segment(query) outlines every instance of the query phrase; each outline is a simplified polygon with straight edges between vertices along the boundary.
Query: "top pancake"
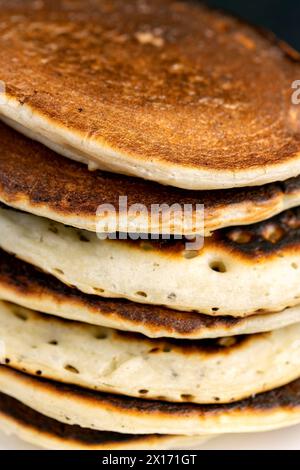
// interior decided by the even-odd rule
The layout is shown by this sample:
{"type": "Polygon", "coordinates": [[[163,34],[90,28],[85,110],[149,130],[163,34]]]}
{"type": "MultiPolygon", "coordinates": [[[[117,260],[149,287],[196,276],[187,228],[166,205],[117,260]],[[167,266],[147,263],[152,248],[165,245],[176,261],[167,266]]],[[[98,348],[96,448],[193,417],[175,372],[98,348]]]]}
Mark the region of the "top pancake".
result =
{"type": "Polygon", "coordinates": [[[208,9],[198,4],[168,0],[134,0],[130,2],[116,0],[58,1],[0,0],[0,77],[7,89],[1,98],[0,112],[9,123],[67,156],[113,172],[128,174],[187,189],[212,189],[258,185],[300,175],[300,144],[299,107],[291,105],[292,81],[299,79],[300,66],[297,62],[297,54],[236,19],[208,9]]]}

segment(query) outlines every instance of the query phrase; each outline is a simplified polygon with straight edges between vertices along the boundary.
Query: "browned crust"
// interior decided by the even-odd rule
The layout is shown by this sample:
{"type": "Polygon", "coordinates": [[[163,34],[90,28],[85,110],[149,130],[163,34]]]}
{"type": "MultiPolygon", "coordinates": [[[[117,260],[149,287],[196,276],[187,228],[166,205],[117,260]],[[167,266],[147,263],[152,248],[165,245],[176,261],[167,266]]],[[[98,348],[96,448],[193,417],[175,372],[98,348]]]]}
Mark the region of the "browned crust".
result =
{"type": "Polygon", "coordinates": [[[159,165],[221,171],[234,171],[272,167],[299,158],[300,136],[297,116],[291,106],[291,83],[299,77],[299,64],[286,48],[281,47],[268,37],[238,20],[195,3],[170,0],[134,0],[128,3],[121,0],[56,1],[44,0],[37,4],[31,1],[0,0],[0,78],[7,84],[7,94],[30,107],[61,127],[66,127],[82,137],[87,137],[140,161],[151,159],[159,165]],[[142,34],[155,35],[152,39],[142,34]]]}
{"type": "Polygon", "coordinates": [[[126,320],[131,326],[143,324],[152,331],[164,329],[166,333],[191,334],[204,328],[220,327],[229,329],[239,323],[243,322],[243,319],[223,316],[212,316],[196,313],[181,312],[163,307],[140,304],[121,299],[116,300],[104,298],[94,295],[87,295],[74,288],[69,287],[50,275],[45,273],[5,252],[0,249],[0,286],[13,292],[21,298],[39,298],[52,299],[56,302],[70,304],[82,308],[95,315],[99,314],[117,319],[122,323],[126,320]]]}
{"type": "Polygon", "coordinates": [[[257,259],[272,256],[277,256],[284,252],[299,252],[300,242],[300,206],[292,209],[285,211],[274,217],[268,220],[244,227],[228,228],[215,232],[214,237],[214,243],[215,245],[238,254],[257,259]],[[241,236],[245,241],[236,241],[241,236]]]}
{"type": "MultiPolygon", "coordinates": [[[[285,211],[267,220],[246,226],[240,226],[225,228],[215,231],[212,236],[204,239],[204,245],[199,251],[200,257],[203,250],[210,250],[220,254],[224,253],[234,257],[242,258],[252,264],[254,259],[258,260],[262,262],[266,259],[275,258],[283,254],[291,253],[296,254],[299,252],[300,244],[300,207],[296,207],[285,211]],[[246,242],[243,236],[247,237],[246,242]]],[[[176,240],[176,237],[171,237],[171,240],[163,240],[149,241],[148,250],[152,249],[158,252],[162,255],[180,257],[186,253],[185,248],[185,240],[176,240]]],[[[125,240],[128,247],[134,247],[138,244],[143,247],[143,241],[125,240]]]]}
{"type": "Polygon", "coordinates": [[[83,428],[77,425],[68,425],[47,417],[27,406],[23,404],[19,401],[0,392],[0,416],[3,415],[24,428],[31,429],[36,432],[37,431],[41,434],[51,437],[57,438],[63,442],[70,442],[88,446],[93,446],[102,444],[111,445],[124,442],[125,443],[136,442],[140,440],[151,438],[158,438],[158,435],[137,435],[123,434],[114,432],[100,431],[83,428]]]}
{"type": "MultiPolygon", "coordinates": [[[[220,254],[228,254],[233,257],[241,258],[252,263],[254,259],[262,262],[267,259],[276,258],[282,254],[298,254],[300,246],[300,207],[296,207],[285,211],[267,220],[246,226],[240,226],[225,228],[215,231],[212,236],[204,239],[204,245],[198,252],[200,256],[206,250],[210,250],[220,254]],[[247,237],[246,242],[243,236],[247,237]]],[[[183,257],[186,253],[186,246],[185,239],[179,240],[172,236],[169,240],[161,239],[147,242],[147,250],[151,249],[163,256],[183,257]]],[[[130,240],[116,242],[121,243],[126,243],[129,249],[131,246],[133,249],[138,246],[141,250],[144,245],[144,241],[140,240],[130,240]]]]}
{"type": "MultiPolygon", "coordinates": [[[[227,211],[234,207],[237,212],[242,208],[247,207],[247,222],[252,222],[251,218],[262,218],[288,196],[300,195],[300,177],[290,179],[282,183],[274,183],[259,187],[209,191],[188,191],[164,186],[151,182],[147,182],[136,178],[97,171],[89,172],[85,166],[76,162],[63,158],[44,146],[25,137],[4,124],[0,122],[0,200],[17,208],[23,208],[26,203],[26,210],[34,213],[39,209],[46,209],[54,217],[64,217],[67,224],[70,217],[81,218],[90,227],[95,227],[97,220],[96,214],[98,206],[102,204],[110,204],[118,210],[120,196],[127,196],[129,207],[142,201],[150,214],[152,204],[166,204],[170,206],[177,203],[182,207],[186,204],[191,204],[195,212],[196,204],[203,204],[206,230],[218,227],[227,211]]],[[[235,221],[229,220],[230,225],[235,221]]]]}
{"type": "Polygon", "coordinates": [[[211,415],[217,416],[219,415],[250,412],[252,413],[257,412],[262,413],[274,410],[280,410],[292,411],[300,408],[300,379],[282,387],[250,397],[241,401],[224,404],[200,405],[188,403],[169,403],[156,400],[148,400],[123,396],[115,395],[88,390],[72,385],[68,385],[50,381],[42,378],[31,377],[20,372],[15,371],[4,366],[0,366],[8,371],[10,375],[15,375],[17,379],[34,387],[41,387],[54,395],[70,395],[76,400],[85,402],[88,406],[95,406],[99,405],[111,410],[122,411],[131,415],[149,415],[165,416],[191,416],[208,417],[211,415]]]}

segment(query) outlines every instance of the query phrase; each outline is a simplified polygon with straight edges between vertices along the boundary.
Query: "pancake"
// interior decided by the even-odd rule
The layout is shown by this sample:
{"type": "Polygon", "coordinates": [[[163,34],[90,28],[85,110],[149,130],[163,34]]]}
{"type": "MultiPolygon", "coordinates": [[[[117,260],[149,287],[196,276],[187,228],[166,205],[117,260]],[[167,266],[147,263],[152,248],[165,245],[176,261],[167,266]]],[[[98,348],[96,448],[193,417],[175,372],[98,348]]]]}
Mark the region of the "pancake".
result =
{"type": "Polygon", "coordinates": [[[214,230],[238,224],[249,224],[266,219],[282,211],[300,205],[300,177],[290,179],[285,182],[268,184],[260,187],[210,191],[189,191],[168,187],[134,178],[97,171],[90,172],[81,164],[61,157],[44,146],[25,137],[0,122],[0,200],[10,206],[69,225],[82,229],[93,231],[105,231],[110,226],[112,231],[129,232],[189,234],[198,233],[208,236],[214,230]],[[128,224],[129,211],[118,210],[121,196],[126,196],[128,209],[142,201],[149,215],[154,204],[172,208],[176,204],[183,208],[188,204],[192,207],[192,218],[171,217],[171,208],[168,216],[149,219],[143,212],[128,224]],[[202,218],[197,219],[197,204],[203,204],[204,226],[202,218]],[[105,204],[107,208],[106,216],[97,216],[98,207],[105,204]]]}
{"type": "Polygon", "coordinates": [[[5,433],[9,435],[14,435],[31,444],[54,450],[102,450],[167,449],[185,446],[198,446],[208,439],[204,437],[198,437],[151,435],[129,435],[117,433],[85,429],[75,425],[64,424],[43,415],[24,405],[20,402],[4,394],[0,394],[0,429],[5,433]]]}
{"type": "Polygon", "coordinates": [[[152,340],[136,334],[123,333],[116,330],[67,321],[43,315],[15,305],[1,302],[0,306],[1,342],[4,353],[3,361],[11,367],[33,375],[37,374],[60,382],[78,385],[89,389],[149,399],[159,399],[163,401],[205,403],[223,403],[235,401],[288,383],[300,377],[300,323],[270,333],[197,341],[152,340]]]}
{"type": "Polygon", "coordinates": [[[181,312],[161,307],[135,303],[122,299],[108,299],[82,293],[78,290],[67,286],[52,276],[44,273],[32,266],[0,250],[0,298],[31,309],[71,320],[75,320],[99,326],[110,327],[120,330],[141,333],[151,338],[168,337],[182,339],[202,339],[222,337],[271,331],[280,328],[300,322],[300,306],[293,307],[277,313],[254,315],[242,318],[211,316],[197,313],[181,312]]]}
{"type": "Polygon", "coordinates": [[[64,226],[42,218],[0,207],[0,247],[22,259],[53,275],[66,284],[71,285],[88,294],[94,294],[104,297],[122,297],[139,303],[162,304],[174,309],[185,311],[195,311],[211,315],[227,315],[241,317],[256,313],[273,312],[282,310],[287,307],[299,304],[300,297],[299,242],[300,207],[283,213],[267,221],[244,228],[224,229],[205,239],[204,247],[198,251],[187,250],[186,244],[181,241],[167,241],[155,242],[124,240],[99,240],[95,234],[64,226]]]}
{"type": "Polygon", "coordinates": [[[258,395],[242,401],[225,405],[216,405],[174,404],[104,394],[48,381],[44,379],[35,378],[2,366],[0,370],[0,391],[20,401],[24,404],[51,418],[67,424],[73,424],[88,428],[129,434],[154,434],[213,435],[224,433],[230,433],[268,431],[300,423],[300,381],[298,380],[278,389],[258,395]]]}
{"type": "Polygon", "coordinates": [[[299,54],[243,22],[195,3],[169,0],[136,0],[129,2],[114,0],[61,1],[41,0],[38,4],[31,1],[1,0],[0,5],[0,78],[5,87],[0,101],[0,112],[6,122],[65,156],[88,164],[91,169],[97,168],[135,176],[186,189],[215,189],[259,185],[300,175],[300,133],[298,108],[292,104],[292,83],[299,78],[299,54]]]}

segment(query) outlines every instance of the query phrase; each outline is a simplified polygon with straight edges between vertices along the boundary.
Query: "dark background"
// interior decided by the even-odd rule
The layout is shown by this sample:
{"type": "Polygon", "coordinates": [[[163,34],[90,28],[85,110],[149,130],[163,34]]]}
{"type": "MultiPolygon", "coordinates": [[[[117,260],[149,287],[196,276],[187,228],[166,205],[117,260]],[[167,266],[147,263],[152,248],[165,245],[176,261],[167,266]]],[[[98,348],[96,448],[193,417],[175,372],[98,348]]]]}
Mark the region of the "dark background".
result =
{"type": "Polygon", "coordinates": [[[278,36],[284,39],[300,51],[300,0],[208,0],[204,1],[209,5],[227,10],[251,22],[265,27],[272,30],[278,36]]]}

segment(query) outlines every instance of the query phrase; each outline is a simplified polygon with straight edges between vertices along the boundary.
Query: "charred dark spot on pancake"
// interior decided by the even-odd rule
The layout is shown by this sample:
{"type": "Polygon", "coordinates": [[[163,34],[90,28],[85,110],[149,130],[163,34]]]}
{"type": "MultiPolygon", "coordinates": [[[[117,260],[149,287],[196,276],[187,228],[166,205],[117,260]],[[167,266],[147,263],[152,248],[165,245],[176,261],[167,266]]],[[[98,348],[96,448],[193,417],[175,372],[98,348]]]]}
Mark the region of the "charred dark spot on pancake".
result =
{"type": "Polygon", "coordinates": [[[136,296],[140,297],[147,298],[147,293],[146,293],[143,291],[138,291],[137,293],[136,291],[136,296]]]}
{"type": "Polygon", "coordinates": [[[90,242],[89,238],[82,232],[78,232],[78,237],[81,242],[85,242],[86,243],[90,242]]]}
{"type": "Polygon", "coordinates": [[[181,398],[183,402],[191,402],[195,399],[193,395],[189,394],[181,394],[181,398]]]}
{"type": "Polygon", "coordinates": [[[18,306],[13,306],[12,308],[12,312],[14,315],[16,317],[22,321],[24,322],[27,321],[28,318],[27,315],[22,309],[18,308],[18,306]]]}
{"type": "Polygon", "coordinates": [[[77,368],[70,364],[66,364],[64,367],[65,370],[74,374],[79,374],[79,370],[77,368]]]}
{"type": "Polygon", "coordinates": [[[291,178],[284,181],[278,182],[274,184],[281,190],[283,194],[290,195],[295,194],[293,193],[298,193],[300,189],[300,178],[299,176],[297,177],[291,178]]]}
{"type": "Polygon", "coordinates": [[[99,340],[103,340],[107,339],[108,335],[108,334],[101,331],[102,332],[97,332],[97,334],[95,336],[96,339],[99,340]]]}
{"type": "Polygon", "coordinates": [[[73,425],[65,424],[51,418],[49,418],[28,407],[17,400],[0,392],[0,414],[12,419],[22,427],[32,429],[40,433],[59,438],[63,441],[71,441],[80,444],[90,445],[105,444],[120,442],[137,441],[146,437],[142,435],[136,435],[122,434],[113,432],[99,431],[83,428],[77,425],[73,425]]]}
{"type": "Polygon", "coordinates": [[[293,248],[299,249],[300,245],[300,208],[298,207],[283,212],[265,221],[250,225],[246,228],[240,227],[223,229],[214,233],[213,238],[215,243],[219,246],[228,247],[234,252],[238,252],[242,254],[258,257],[268,255],[284,253],[284,251],[293,248]]]}
{"type": "Polygon", "coordinates": [[[48,228],[48,230],[54,234],[58,234],[59,232],[57,227],[51,224],[50,224],[48,228]]]}
{"type": "Polygon", "coordinates": [[[118,316],[121,321],[127,321],[134,325],[144,324],[151,330],[162,328],[169,332],[176,332],[182,334],[191,334],[204,328],[211,328],[218,327],[229,328],[243,322],[245,320],[231,317],[217,317],[196,313],[181,312],[158,306],[151,306],[144,304],[140,304],[121,299],[115,300],[82,293],[75,288],[68,287],[54,277],[39,270],[33,266],[5,252],[0,249],[0,285],[18,295],[24,297],[40,298],[44,296],[59,302],[87,309],[89,313],[111,316],[118,316]]]}

